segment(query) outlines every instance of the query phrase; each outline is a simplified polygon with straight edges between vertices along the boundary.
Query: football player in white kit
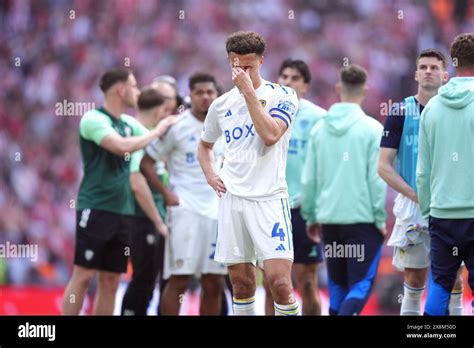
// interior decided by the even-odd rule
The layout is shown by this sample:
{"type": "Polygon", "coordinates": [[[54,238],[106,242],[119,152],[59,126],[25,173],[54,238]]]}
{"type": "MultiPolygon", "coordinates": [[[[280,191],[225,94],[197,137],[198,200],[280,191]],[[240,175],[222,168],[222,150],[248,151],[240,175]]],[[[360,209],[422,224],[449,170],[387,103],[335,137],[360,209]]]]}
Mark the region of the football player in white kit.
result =
{"type": "Polygon", "coordinates": [[[156,189],[163,194],[167,203],[167,215],[169,235],[165,242],[164,278],[168,280],[161,297],[160,312],[164,315],[178,315],[183,295],[187,289],[193,276],[201,277],[201,294],[200,315],[220,315],[224,281],[227,270],[226,265],[213,261],[217,232],[217,213],[218,205],[217,196],[207,184],[197,158],[197,147],[206,115],[210,104],[218,97],[217,85],[213,76],[203,73],[197,73],[190,77],[189,82],[191,108],[183,112],[178,122],[162,138],[151,143],[146,150],[147,154],[142,162],[142,168],[152,188],[156,189]],[[166,160],[169,173],[169,188],[164,187],[152,168],[157,160],[166,160]]]}
{"type": "Polygon", "coordinates": [[[218,233],[215,260],[227,264],[233,289],[233,308],[236,315],[256,315],[255,303],[256,281],[256,265],[263,268],[273,297],[276,315],[298,315],[298,305],[295,299],[290,275],[293,259],[291,220],[285,176],[286,162],[292,123],[298,109],[298,97],[293,89],[265,81],[260,75],[265,45],[264,41],[256,32],[238,32],[227,37],[226,48],[235,87],[214,101],[210,107],[205,121],[198,152],[199,160],[208,182],[219,197],[218,233]],[[214,164],[213,145],[222,134],[224,138],[224,161],[222,169],[218,173],[214,164]]]}

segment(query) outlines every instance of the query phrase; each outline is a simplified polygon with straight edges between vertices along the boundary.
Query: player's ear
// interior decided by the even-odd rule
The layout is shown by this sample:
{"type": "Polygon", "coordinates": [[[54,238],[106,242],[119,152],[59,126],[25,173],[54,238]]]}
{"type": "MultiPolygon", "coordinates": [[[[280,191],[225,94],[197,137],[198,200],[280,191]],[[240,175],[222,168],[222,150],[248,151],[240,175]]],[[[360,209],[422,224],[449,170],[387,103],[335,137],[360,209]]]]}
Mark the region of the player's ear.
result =
{"type": "Polygon", "coordinates": [[[119,97],[123,98],[125,95],[125,84],[123,83],[118,83],[115,87],[115,92],[119,97]]]}
{"type": "Polygon", "coordinates": [[[415,71],[414,80],[418,82],[418,71],[415,71]]]}
{"type": "Polygon", "coordinates": [[[443,82],[447,82],[449,79],[449,72],[447,71],[446,70],[443,74],[443,82]]]}
{"type": "Polygon", "coordinates": [[[264,56],[262,56],[264,55],[260,56],[259,61],[259,66],[263,66],[262,65],[264,61],[264,56]]]}

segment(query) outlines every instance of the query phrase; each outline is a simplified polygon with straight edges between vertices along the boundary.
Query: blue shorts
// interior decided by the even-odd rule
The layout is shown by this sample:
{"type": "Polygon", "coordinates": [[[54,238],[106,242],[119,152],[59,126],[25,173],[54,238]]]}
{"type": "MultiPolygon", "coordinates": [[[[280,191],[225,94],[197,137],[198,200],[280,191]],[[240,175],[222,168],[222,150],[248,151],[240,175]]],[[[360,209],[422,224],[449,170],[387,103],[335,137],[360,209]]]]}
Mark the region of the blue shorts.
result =
{"type": "Polygon", "coordinates": [[[377,272],[384,237],[373,223],[357,223],[344,225],[332,224],[322,224],[322,230],[324,243],[325,257],[327,265],[330,300],[329,315],[355,315],[361,312],[371,292],[377,272]]]}
{"type": "Polygon", "coordinates": [[[291,218],[293,235],[294,253],[294,263],[309,264],[315,264],[320,263],[323,261],[321,244],[315,243],[307,236],[306,231],[306,223],[301,216],[299,207],[291,210],[291,218]]]}
{"type": "Polygon", "coordinates": [[[431,241],[431,249],[430,253],[431,263],[431,272],[427,298],[425,308],[425,314],[430,315],[447,315],[451,291],[454,285],[457,276],[457,272],[463,260],[469,273],[468,281],[472,290],[474,287],[474,219],[442,219],[429,216],[429,230],[431,241]]]}

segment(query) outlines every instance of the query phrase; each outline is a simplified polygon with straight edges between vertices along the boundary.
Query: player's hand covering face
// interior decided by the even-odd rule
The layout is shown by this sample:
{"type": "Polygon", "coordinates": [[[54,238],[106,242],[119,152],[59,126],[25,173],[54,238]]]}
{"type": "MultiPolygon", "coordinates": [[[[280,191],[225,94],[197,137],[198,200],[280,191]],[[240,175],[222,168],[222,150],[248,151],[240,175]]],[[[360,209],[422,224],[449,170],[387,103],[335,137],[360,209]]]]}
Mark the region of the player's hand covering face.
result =
{"type": "Polygon", "coordinates": [[[259,56],[254,53],[250,54],[243,55],[239,55],[231,52],[228,57],[232,72],[232,76],[234,84],[242,93],[248,91],[247,87],[253,89],[253,82],[258,82],[260,77],[259,74],[260,67],[263,62],[263,56],[259,56]]]}
{"type": "Polygon", "coordinates": [[[234,68],[232,68],[232,79],[234,84],[242,93],[247,92],[251,90],[253,90],[253,84],[248,71],[244,71],[242,68],[238,67],[234,68]]]}

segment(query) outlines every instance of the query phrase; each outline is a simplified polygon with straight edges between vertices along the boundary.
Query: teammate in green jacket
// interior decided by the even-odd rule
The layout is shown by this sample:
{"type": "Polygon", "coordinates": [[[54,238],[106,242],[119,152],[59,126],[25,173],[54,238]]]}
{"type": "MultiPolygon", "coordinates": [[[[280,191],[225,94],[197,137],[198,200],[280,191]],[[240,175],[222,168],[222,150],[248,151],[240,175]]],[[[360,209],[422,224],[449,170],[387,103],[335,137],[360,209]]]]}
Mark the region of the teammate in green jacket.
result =
{"type": "Polygon", "coordinates": [[[113,315],[115,296],[121,274],[126,271],[129,252],[129,216],[135,213],[134,199],[129,182],[131,154],[147,145],[153,139],[164,132],[164,127],[158,127],[144,135],[132,136],[142,125],[131,116],[124,114],[126,108],[135,108],[139,93],[136,80],[132,72],[124,69],[115,69],[107,72],[101,77],[100,87],[105,96],[105,102],[103,107],[86,112],[80,121],[80,145],[84,168],[84,174],[78,195],[77,208],[76,243],[73,274],[66,288],[63,300],[62,313],[66,315],[78,315],[91,280],[98,270],[98,289],[94,312],[99,315],[113,315]]]}

